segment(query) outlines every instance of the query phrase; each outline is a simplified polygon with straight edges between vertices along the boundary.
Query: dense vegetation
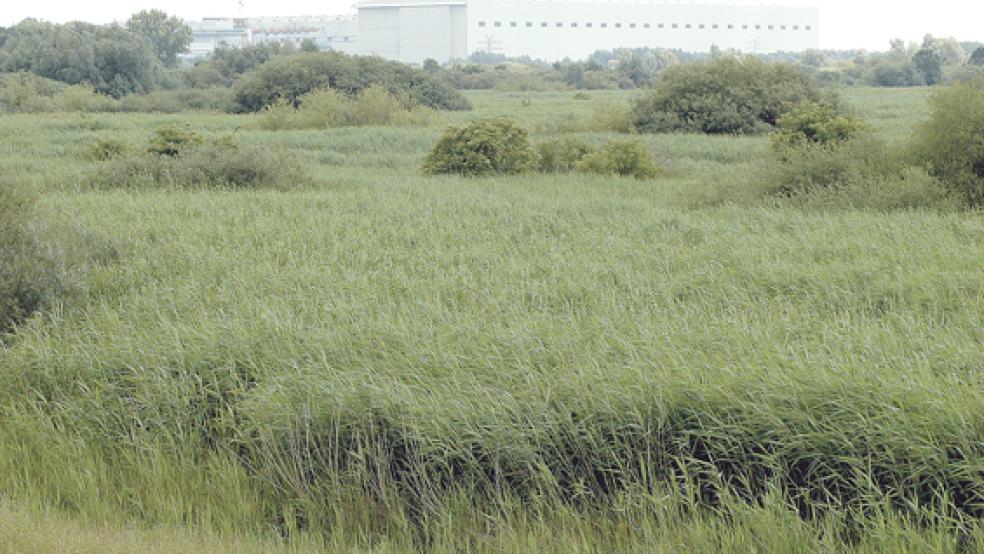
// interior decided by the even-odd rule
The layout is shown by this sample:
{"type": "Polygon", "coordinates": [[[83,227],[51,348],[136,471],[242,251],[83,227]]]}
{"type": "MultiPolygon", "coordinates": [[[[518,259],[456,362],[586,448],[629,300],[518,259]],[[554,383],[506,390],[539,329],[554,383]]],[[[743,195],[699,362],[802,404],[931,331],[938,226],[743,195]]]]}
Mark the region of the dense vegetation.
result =
{"type": "Polygon", "coordinates": [[[669,68],[656,86],[636,101],[631,116],[633,125],[641,132],[699,132],[717,134],[746,134],[771,129],[780,116],[804,102],[821,100],[820,90],[808,75],[795,66],[781,63],[770,64],[753,57],[723,57],[704,63],[669,68]]]}
{"type": "Polygon", "coordinates": [[[354,96],[373,85],[382,86],[392,94],[405,94],[416,103],[432,108],[450,110],[468,109],[468,102],[461,94],[435,80],[421,70],[396,62],[388,61],[375,57],[351,56],[333,52],[320,53],[305,53],[278,57],[258,67],[238,81],[235,88],[237,101],[242,111],[258,111],[282,98],[296,105],[302,96],[316,90],[328,87],[335,89],[347,95],[354,96]]]}
{"type": "MultiPolygon", "coordinates": [[[[833,105],[799,68],[733,57],[668,69],[650,93],[468,93],[474,111],[434,111],[411,127],[390,115],[409,106],[403,73],[380,64],[372,81],[344,81],[346,64],[381,63],[332,55],[279,53],[233,78],[237,90],[279,90],[276,104],[260,113],[3,115],[0,121],[7,188],[0,209],[2,255],[26,263],[0,267],[0,299],[15,298],[0,354],[0,533],[19,544],[43,544],[52,529],[71,529],[65,511],[162,550],[332,548],[339,551],[749,551],[974,551],[984,544],[980,522],[984,501],[980,335],[984,225],[967,200],[976,199],[981,84],[974,82],[943,90],[927,105],[922,91],[849,90],[833,105]],[[655,106],[672,115],[678,104],[656,104],[661,89],[679,85],[682,98],[728,95],[738,125],[775,134],[628,134],[628,106],[655,106]],[[94,247],[48,231],[53,223],[76,218],[80,227],[117,245],[118,255],[80,264],[59,261],[94,247]],[[327,59],[341,67],[329,88],[280,88],[280,76],[327,59]],[[323,124],[275,126],[265,123],[275,113],[324,116],[323,124]],[[154,523],[203,530],[165,532],[175,543],[139,531],[154,523]],[[26,266],[17,281],[1,271],[26,266]]],[[[11,112],[36,103],[64,111],[66,86],[20,74],[11,78],[11,112]],[[33,99],[24,87],[47,90],[33,99]]],[[[108,541],[91,525],[71,540],[108,541]]]]}

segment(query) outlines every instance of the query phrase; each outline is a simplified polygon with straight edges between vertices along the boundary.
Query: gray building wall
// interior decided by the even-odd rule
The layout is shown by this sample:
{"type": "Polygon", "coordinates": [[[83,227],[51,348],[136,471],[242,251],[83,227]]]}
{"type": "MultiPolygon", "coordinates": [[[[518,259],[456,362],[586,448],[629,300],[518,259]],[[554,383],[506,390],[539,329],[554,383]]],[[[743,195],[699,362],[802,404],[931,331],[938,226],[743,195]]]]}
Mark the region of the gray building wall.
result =
{"type": "Polygon", "coordinates": [[[364,54],[375,55],[408,63],[420,63],[429,58],[442,62],[466,57],[468,53],[467,20],[467,7],[462,3],[434,3],[419,2],[399,5],[378,4],[359,6],[359,51],[364,54]]]}

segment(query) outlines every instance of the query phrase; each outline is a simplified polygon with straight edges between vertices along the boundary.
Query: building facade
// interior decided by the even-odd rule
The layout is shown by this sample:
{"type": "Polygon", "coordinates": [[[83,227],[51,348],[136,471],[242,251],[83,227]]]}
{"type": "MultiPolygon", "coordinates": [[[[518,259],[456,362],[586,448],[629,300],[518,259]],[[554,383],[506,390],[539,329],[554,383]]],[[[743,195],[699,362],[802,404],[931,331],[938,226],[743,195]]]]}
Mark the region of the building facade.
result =
{"type": "Polygon", "coordinates": [[[818,10],[810,7],[660,3],[645,1],[549,0],[366,0],[358,4],[358,52],[417,64],[429,58],[442,62],[464,58],[475,52],[488,52],[514,57],[527,56],[548,61],[585,58],[595,51],[626,47],[658,47],[693,52],[707,52],[713,44],[722,49],[733,49],[749,53],[796,52],[818,47],[818,10]]]}
{"type": "Polygon", "coordinates": [[[192,30],[192,39],[188,52],[184,57],[191,59],[195,59],[210,55],[218,46],[243,47],[252,43],[252,34],[247,20],[242,18],[206,18],[199,22],[188,23],[192,30]]]}

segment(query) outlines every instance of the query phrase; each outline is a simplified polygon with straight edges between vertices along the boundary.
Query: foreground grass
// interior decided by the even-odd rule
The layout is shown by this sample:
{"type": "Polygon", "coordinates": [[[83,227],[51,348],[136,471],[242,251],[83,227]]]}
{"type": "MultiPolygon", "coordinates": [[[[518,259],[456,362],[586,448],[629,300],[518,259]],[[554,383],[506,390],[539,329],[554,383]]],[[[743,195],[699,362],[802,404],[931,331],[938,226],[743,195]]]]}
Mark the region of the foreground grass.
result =
{"type": "MultiPolygon", "coordinates": [[[[114,539],[164,545],[163,535],[189,550],[287,549],[485,551],[711,551],[954,551],[971,546],[982,504],[984,284],[984,223],[979,214],[829,212],[739,207],[688,210],[686,199],[708,181],[739,170],[765,146],[763,138],[647,137],[673,160],[672,177],[653,182],[586,176],[544,176],[489,180],[422,177],[419,160],[441,128],[275,133],[239,130],[244,143],[285,142],[315,170],[315,184],[295,192],[107,191],[86,179],[82,147],[95,130],[56,119],[0,118],[0,128],[19,131],[5,151],[17,174],[46,191],[45,206],[52,218],[77,222],[114,246],[118,258],[92,270],[83,303],[28,322],[0,358],[0,492],[25,503],[62,510],[42,513],[8,502],[0,514],[14,538],[42,545],[61,528],[97,545],[114,539]],[[726,500],[735,491],[762,505],[726,500]],[[82,514],[84,524],[64,519],[61,513],[82,514]]],[[[903,133],[899,106],[917,103],[905,96],[864,99],[893,139],[903,133]]],[[[165,116],[105,116],[104,124],[136,144],[165,116]]],[[[234,132],[243,120],[228,116],[194,116],[191,123],[212,133],[234,132]]],[[[519,98],[492,96],[476,104],[481,115],[513,110],[519,98]]],[[[587,107],[557,101],[542,121],[587,107]]],[[[533,100],[551,106],[554,92],[533,100]]]]}
{"type": "MultiPolygon", "coordinates": [[[[952,529],[918,527],[907,520],[881,514],[867,516],[868,528],[847,548],[840,536],[845,522],[830,520],[804,524],[795,513],[772,501],[754,507],[735,503],[732,509],[716,515],[682,513],[672,499],[663,498],[663,505],[617,514],[576,514],[561,507],[548,515],[536,515],[520,509],[496,520],[494,529],[480,519],[488,516],[464,516],[444,522],[425,550],[436,553],[458,553],[534,552],[549,554],[568,554],[609,552],[632,553],[671,553],[716,552],[724,554],[771,553],[925,553],[945,554],[974,551],[984,536],[978,527],[961,536],[952,529]]],[[[10,502],[0,502],[0,553],[21,554],[121,554],[125,553],[172,554],[191,552],[268,553],[303,554],[316,552],[410,554],[421,550],[408,535],[358,542],[349,537],[319,539],[309,536],[295,536],[287,540],[238,534],[221,536],[209,531],[198,531],[185,527],[145,527],[80,521],[49,510],[30,509],[10,502]]]]}

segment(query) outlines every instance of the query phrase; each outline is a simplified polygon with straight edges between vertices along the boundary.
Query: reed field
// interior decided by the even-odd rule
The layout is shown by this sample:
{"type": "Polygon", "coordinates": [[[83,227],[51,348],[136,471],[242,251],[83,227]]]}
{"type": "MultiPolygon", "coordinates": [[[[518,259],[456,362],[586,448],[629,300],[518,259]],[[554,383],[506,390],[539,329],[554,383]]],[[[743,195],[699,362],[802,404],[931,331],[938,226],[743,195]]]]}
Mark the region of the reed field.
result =
{"type": "MultiPolygon", "coordinates": [[[[534,142],[568,134],[596,144],[615,136],[599,121],[633,97],[631,92],[523,92],[469,91],[472,111],[440,112],[416,125],[270,131],[257,124],[260,116],[215,114],[30,114],[0,116],[0,165],[6,176],[37,192],[46,221],[85,234],[72,249],[95,252],[64,300],[17,327],[0,346],[0,552],[861,552],[984,552],[984,220],[977,210],[944,208],[854,208],[835,199],[797,203],[743,201],[741,192],[770,148],[768,136],[642,135],[666,171],[653,181],[578,173],[484,178],[425,176],[420,164],[447,125],[506,114],[530,130],[534,142]],[[165,124],[295,157],[306,179],[267,188],[111,185],[88,152],[94,141],[113,139],[139,150],[165,124]]],[[[928,89],[855,89],[840,94],[895,149],[929,113],[928,89]]]]}

